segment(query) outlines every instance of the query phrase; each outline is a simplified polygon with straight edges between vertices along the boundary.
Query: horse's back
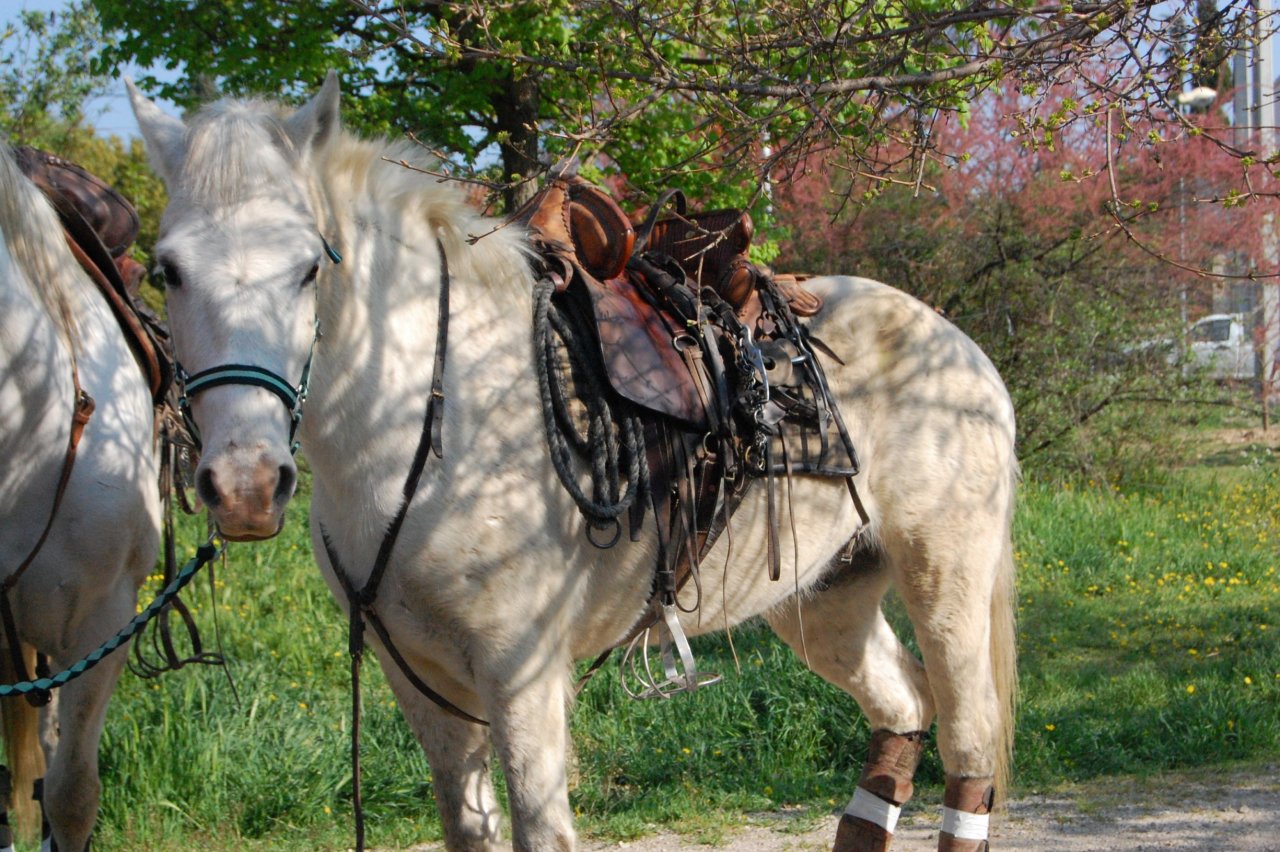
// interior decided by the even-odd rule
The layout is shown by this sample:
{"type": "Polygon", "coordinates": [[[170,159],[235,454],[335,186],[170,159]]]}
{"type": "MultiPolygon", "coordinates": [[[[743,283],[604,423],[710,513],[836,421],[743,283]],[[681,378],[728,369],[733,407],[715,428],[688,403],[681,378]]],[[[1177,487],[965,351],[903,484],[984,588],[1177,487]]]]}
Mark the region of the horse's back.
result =
{"type": "Polygon", "coordinates": [[[849,276],[811,278],[805,284],[827,302],[822,314],[811,322],[812,331],[844,364],[829,364],[827,372],[864,463],[869,499],[885,511],[897,500],[911,501],[910,513],[921,518],[979,501],[1002,515],[1007,508],[1017,476],[1014,410],[1008,393],[993,363],[972,339],[931,307],[902,291],[873,280],[849,276]]]}

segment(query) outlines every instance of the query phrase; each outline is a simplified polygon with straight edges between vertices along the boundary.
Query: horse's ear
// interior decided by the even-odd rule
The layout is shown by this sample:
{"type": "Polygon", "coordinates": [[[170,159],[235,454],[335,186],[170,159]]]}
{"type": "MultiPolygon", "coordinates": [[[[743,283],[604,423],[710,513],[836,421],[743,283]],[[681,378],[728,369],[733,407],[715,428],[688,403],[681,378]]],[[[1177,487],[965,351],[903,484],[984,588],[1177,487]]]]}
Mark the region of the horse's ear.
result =
{"type": "Polygon", "coordinates": [[[286,131],[299,151],[305,156],[325,143],[339,123],[339,84],[336,72],[330,69],[319,92],[306,104],[297,110],[285,123],[286,131]]]}
{"type": "Polygon", "coordinates": [[[178,177],[185,154],[185,127],[180,120],[166,114],[152,101],[143,95],[127,78],[125,82],[132,108],[154,167],[168,186],[178,177]]]}

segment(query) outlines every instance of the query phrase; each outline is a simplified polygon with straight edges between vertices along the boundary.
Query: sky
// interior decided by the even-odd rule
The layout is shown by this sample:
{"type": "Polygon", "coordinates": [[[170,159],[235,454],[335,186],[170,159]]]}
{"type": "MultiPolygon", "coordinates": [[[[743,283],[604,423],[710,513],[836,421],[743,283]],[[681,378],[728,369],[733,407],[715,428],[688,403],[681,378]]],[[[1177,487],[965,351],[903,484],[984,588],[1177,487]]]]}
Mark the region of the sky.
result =
{"type": "MultiPolygon", "coordinates": [[[[135,78],[143,72],[136,66],[125,66],[120,69],[120,76],[111,82],[107,92],[86,104],[85,112],[89,122],[102,137],[115,135],[125,139],[139,136],[138,127],[131,110],[123,80],[125,76],[135,78]]],[[[46,12],[62,10],[69,5],[68,0],[0,0],[0,23],[16,18],[19,12],[25,10],[46,12]]],[[[160,99],[159,106],[172,114],[178,114],[178,109],[171,103],[160,99]]],[[[155,75],[164,79],[164,73],[162,68],[155,75]]]]}

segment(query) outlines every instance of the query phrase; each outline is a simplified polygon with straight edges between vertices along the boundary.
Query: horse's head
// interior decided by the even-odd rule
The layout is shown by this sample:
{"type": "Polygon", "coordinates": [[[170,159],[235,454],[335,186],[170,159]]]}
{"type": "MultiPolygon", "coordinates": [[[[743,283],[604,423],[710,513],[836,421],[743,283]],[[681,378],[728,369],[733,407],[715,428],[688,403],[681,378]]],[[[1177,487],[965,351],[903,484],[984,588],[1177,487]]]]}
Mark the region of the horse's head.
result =
{"type": "Polygon", "coordinates": [[[222,101],[205,108],[187,124],[165,114],[130,85],[130,98],[152,160],[171,196],[154,254],[165,278],[169,321],[183,384],[183,396],[202,446],[194,487],[226,538],[240,540],[266,539],[279,531],[297,480],[294,439],[317,333],[316,278],[336,256],[322,237],[323,215],[314,177],[317,154],[334,134],[338,120],[338,84],[332,72],[315,98],[289,116],[257,101],[222,101]]]}

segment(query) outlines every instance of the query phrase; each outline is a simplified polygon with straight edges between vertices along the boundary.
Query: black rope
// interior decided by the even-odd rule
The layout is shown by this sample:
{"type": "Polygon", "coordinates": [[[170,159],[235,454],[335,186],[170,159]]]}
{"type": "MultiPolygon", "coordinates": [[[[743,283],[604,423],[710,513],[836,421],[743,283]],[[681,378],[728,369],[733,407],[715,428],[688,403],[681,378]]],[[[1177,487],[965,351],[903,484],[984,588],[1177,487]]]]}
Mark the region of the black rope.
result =
{"type": "Polygon", "coordinates": [[[551,460],[557,476],[591,526],[596,529],[621,528],[619,519],[648,488],[648,469],[645,455],[643,420],[614,397],[594,349],[589,330],[571,304],[561,305],[552,300],[556,284],[544,279],[535,286],[533,333],[534,337],[535,363],[544,423],[551,460]],[[590,470],[591,496],[580,486],[573,469],[574,456],[586,459],[590,470]],[[586,409],[587,436],[581,434],[569,406],[576,396],[586,409]],[[571,376],[556,367],[562,346],[567,354],[571,376]],[[572,382],[582,383],[582,394],[574,394],[568,386],[572,382]]]}

